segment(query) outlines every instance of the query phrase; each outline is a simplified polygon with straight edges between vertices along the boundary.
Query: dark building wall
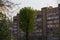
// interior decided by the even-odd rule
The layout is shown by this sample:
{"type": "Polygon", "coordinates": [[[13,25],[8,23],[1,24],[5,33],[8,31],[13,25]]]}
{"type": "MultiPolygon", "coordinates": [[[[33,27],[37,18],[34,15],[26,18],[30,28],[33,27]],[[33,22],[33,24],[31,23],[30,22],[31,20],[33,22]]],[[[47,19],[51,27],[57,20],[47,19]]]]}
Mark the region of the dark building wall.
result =
{"type": "MultiPolygon", "coordinates": [[[[55,36],[57,37],[58,36],[58,39],[59,39],[58,33],[59,34],[59,13],[58,13],[58,7],[55,8],[52,8],[52,7],[45,7],[45,8],[42,8],[41,12],[42,11],[42,14],[43,14],[43,33],[42,34],[43,34],[43,37],[42,38],[43,38],[43,40],[51,40],[54,39],[55,36]],[[53,36],[51,36],[52,33],[54,35],[54,37],[53,36]],[[49,37],[52,37],[49,39],[49,37]],[[57,34],[56,34],[57,33],[57,34]],[[50,35],[50,36],[49,35],[50,35]],[[57,35],[57,36],[56,36],[57,35]],[[53,37],[53,38],[52,38],[53,37]]],[[[57,38],[56,39],[57,39],[57,38]]]]}
{"type": "MultiPolygon", "coordinates": [[[[58,5],[58,13],[59,13],[59,32],[60,32],[60,4],[58,5]]],[[[59,38],[60,38],[60,35],[59,35],[59,38]]],[[[60,34],[60,33],[59,33],[60,34]]],[[[60,39],[59,39],[60,40],[60,39]]]]}
{"type": "Polygon", "coordinates": [[[47,26],[46,21],[47,23],[46,17],[47,7],[43,8],[42,9],[42,15],[43,25],[42,28],[43,26],[42,32],[42,36],[43,34],[42,39],[42,40],[46,40],[46,28],[47,26]]]}
{"type": "Polygon", "coordinates": [[[18,18],[19,17],[15,16],[13,18],[13,32],[15,40],[18,40],[18,34],[19,36],[18,32],[19,34],[18,25],[18,18]]]}
{"type": "Polygon", "coordinates": [[[41,40],[42,38],[42,15],[40,10],[35,10],[35,19],[34,17],[35,24],[34,29],[32,33],[32,34],[33,38],[32,36],[33,40],[41,40]]]}

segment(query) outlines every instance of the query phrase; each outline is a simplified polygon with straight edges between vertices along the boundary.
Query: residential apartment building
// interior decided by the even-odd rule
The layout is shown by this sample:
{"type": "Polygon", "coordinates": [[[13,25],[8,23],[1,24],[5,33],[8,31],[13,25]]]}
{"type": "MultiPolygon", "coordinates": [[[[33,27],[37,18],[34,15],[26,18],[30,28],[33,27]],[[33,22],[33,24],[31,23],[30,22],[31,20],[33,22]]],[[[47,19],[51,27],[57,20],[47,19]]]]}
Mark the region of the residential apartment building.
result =
{"type": "MultiPolygon", "coordinates": [[[[35,21],[34,19],[35,23],[34,30],[33,31],[31,37],[32,35],[31,39],[33,40],[37,40],[38,38],[38,40],[42,39],[42,15],[40,10],[35,10],[35,19],[34,17],[35,21]]],[[[26,33],[22,31],[22,29],[18,29],[18,24],[19,26],[18,21],[18,16],[14,16],[13,19],[13,31],[16,36],[15,36],[17,39],[17,34],[19,34],[20,31],[20,36],[19,36],[21,39],[26,36],[24,36],[25,34],[26,33]],[[19,32],[17,31],[19,30],[19,32]]]]}
{"type": "Polygon", "coordinates": [[[32,37],[33,35],[32,40],[42,40],[42,14],[40,10],[35,10],[35,15],[34,22],[35,22],[34,26],[35,24],[34,29],[32,33],[32,37]]]}
{"type": "Polygon", "coordinates": [[[18,20],[18,16],[14,16],[13,19],[13,24],[12,28],[13,26],[13,31],[14,39],[17,40],[22,40],[24,38],[22,38],[25,34],[25,32],[21,31],[23,30],[19,28],[18,20]]]}
{"type": "Polygon", "coordinates": [[[50,7],[41,8],[43,9],[41,10],[43,15],[43,40],[59,40],[59,32],[60,34],[59,28],[60,30],[59,25],[60,25],[59,22],[60,19],[59,18],[60,14],[59,13],[58,7],[53,8],[53,7],[50,6],[50,7]]]}
{"type": "MultiPolygon", "coordinates": [[[[32,36],[31,40],[60,40],[60,5],[59,3],[58,7],[52,8],[54,7],[48,6],[50,7],[45,7],[40,10],[35,10],[35,19],[34,17],[35,21],[34,19],[35,23],[34,30],[33,31],[31,36],[32,36]]],[[[23,32],[20,31],[23,36],[24,36],[24,32],[22,31],[23,32]]],[[[16,16],[16,18],[17,18],[17,17],[16,16]]]]}
{"type": "Polygon", "coordinates": [[[18,40],[18,18],[19,17],[15,16],[13,18],[13,24],[12,28],[13,26],[13,31],[14,39],[17,40],[18,40]]]}
{"type": "Polygon", "coordinates": [[[49,7],[45,7],[41,9],[41,11],[40,10],[35,10],[35,27],[34,27],[34,30],[33,33],[34,33],[33,35],[35,36],[35,40],[41,40],[42,39],[42,40],[59,40],[60,39],[59,36],[60,36],[60,11],[59,11],[60,9],[59,8],[60,8],[60,5],[57,7],[54,8],[52,6],[49,6],[49,7]],[[40,35],[42,38],[39,37],[38,35],[40,35]],[[34,34],[36,34],[34,35],[34,34]],[[36,36],[38,36],[36,37],[36,36]],[[36,39],[36,38],[38,38],[36,39]],[[40,32],[39,31],[40,31],[40,32]],[[35,35],[36,35],[36,36],[35,35]],[[39,39],[40,38],[40,39],[39,39]]]}

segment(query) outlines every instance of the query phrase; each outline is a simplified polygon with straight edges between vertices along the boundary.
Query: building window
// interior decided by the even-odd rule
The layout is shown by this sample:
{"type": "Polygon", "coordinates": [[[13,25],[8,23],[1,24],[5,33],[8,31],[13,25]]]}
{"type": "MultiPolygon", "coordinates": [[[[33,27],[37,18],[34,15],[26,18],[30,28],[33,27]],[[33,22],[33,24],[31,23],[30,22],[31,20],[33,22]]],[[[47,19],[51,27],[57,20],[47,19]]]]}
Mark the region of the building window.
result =
{"type": "Polygon", "coordinates": [[[58,19],[60,17],[57,16],[53,16],[55,17],[51,17],[51,19],[58,19]]]}
{"type": "Polygon", "coordinates": [[[51,27],[50,31],[52,32],[53,30],[51,27]]]}
{"type": "Polygon", "coordinates": [[[54,25],[48,25],[47,27],[49,28],[54,27],[56,26],[54,25]]]}
{"type": "Polygon", "coordinates": [[[47,13],[47,17],[50,17],[55,16],[60,14],[57,12],[53,13],[47,13]]]}
{"type": "Polygon", "coordinates": [[[14,34],[17,34],[17,32],[14,32],[14,34]]]}
{"type": "Polygon", "coordinates": [[[14,29],[15,32],[17,29],[14,29]]]}
{"type": "Polygon", "coordinates": [[[35,21],[41,21],[41,18],[40,18],[35,21]]]}
{"type": "Polygon", "coordinates": [[[47,20],[52,19],[54,19],[52,17],[48,17],[47,20]]]}
{"type": "Polygon", "coordinates": [[[41,15],[37,15],[37,18],[41,18],[41,15]]]}
{"type": "Polygon", "coordinates": [[[14,24],[15,25],[17,25],[16,21],[14,24]]]}
{"type": "Polygon", "coordinates": [[[53,14],[52,13],[48,13],[47,16],[48,17],[52,17],[53,14]]]}
{"type": "Polygon", "coordinates": [[[42,32],[42,29],[40,29],[40,32],[42,32]]]}
{"type": "Polygon", "coordinates": [[[58,12],[54,12],[56,13],[52,13],[55,14],[60,14],[58,12]]]}
{"type": "Polygon", "coordinates": [[[46,23],[53,23],[53,21],[49,21],[46,23]]]}
{"type": "Polygon", "coordinates": [[[37,16],[34,17],[37,18],[37,16]]]}
{"type": "Polygon", "coordinates": [[[15,21],[17,21],[17,19],[12,20],[15,21]]]}
{"type": "Polygon", "coordinates": [[[56,24],[56,27],[59,27],[59,24],[56,24]]]}
{"type": "Polygon", "coordinates": [[[59,16],[56,16],[52,17],[47,17],[48,21],[50,19],[59,19],[59,16]]]}
{"type": "Polygon", "coordinates": [[[59,23],[59,20],[54,20],[54,23],[59,23]]]}
{"type": "Polygon", "coordinates": [[[13,26],[16,27],[18,26],[13,26]]]}

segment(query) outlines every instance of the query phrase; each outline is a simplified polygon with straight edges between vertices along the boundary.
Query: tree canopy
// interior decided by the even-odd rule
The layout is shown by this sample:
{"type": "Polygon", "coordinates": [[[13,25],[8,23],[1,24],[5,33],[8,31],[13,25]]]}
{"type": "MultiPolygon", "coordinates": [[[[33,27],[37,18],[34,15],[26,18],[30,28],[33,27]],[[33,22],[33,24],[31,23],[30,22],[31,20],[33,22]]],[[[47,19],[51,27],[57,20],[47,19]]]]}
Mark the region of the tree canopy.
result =
{"type": "Polygon", "coordinates": [[[22,28],[22,29],[24,32],[29,31],[27,32],[32,32],[34,25],[34,10],[30,7],[25,7],[21,9],[20,8],[19,17],[19,27],[22,28]]]}
{"type": "Polygon", "coordinates": [[[9,40],[9,29],[8,24],[6,20],[0,20],[0,40],[9,40]]]}

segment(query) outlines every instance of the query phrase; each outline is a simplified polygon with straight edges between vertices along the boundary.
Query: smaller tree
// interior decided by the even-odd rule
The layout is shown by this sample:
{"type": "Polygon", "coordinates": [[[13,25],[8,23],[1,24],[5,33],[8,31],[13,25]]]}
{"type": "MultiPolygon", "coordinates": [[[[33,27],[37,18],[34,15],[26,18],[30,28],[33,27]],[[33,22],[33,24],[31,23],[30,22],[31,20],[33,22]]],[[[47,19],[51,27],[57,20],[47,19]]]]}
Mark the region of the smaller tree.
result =
{"type": "Polygon", "coordinates": [[[26,40],[28,40],[29,33],[33,31],[34,23],[34,10],[30,7],[25,7],[21,9],[19,13],[19,26],[25,33],[26,31],[26,40]]]}
{"type": "Polygon", "coordinates": [[[9,40],[9,27],[7,26],[8,22],[7,24],[6,20],[0,20],[1,24],[0,22],[0,39],[3,40],[9,40]]]}
{"type": "Polygon", "coordinates": [[[9,28],[8,24],[9,24],[6,19],[6,15],[5,15],[1,13],[0,14],[0,40],[9,40],[9,28]]]}

